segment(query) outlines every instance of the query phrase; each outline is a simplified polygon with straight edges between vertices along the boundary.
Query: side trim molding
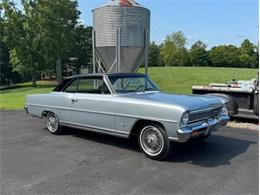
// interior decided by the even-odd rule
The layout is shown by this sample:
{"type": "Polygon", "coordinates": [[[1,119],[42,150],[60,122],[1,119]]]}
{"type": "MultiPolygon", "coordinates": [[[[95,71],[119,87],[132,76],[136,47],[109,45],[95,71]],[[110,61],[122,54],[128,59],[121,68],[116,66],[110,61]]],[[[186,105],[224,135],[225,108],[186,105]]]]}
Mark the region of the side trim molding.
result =
{"type": "Polygon", "coordinates": [[[29,104],[26,106],[34,106],[38,107],[49,108],[63,110],[75,111],[80,112],[84,112],[96,114],[111,115],[117,116],[120,117],[126,117],[138,119],[148,120],[162,122],[177,123],[177,121],[175,120],[171,120],[156,118],[140,116],[129,115],[125,114],[119,114],[107,112],[97,111],[89,110],[77,109],[73,109],[64,107],[60,107],[48,106],[36,104],[29,104]]]}
{"type": "Polygon", "coordinates": [[[98,128],[91,126],[85,125],[74,123],[67,122],[63,121],[60,121],[60,124],[63,126],[84,130],[98,133],[111,135],[123,138],[129,138],[129,132],[119,131],[114,130],[110,129],[102,128],[98,128]]]}

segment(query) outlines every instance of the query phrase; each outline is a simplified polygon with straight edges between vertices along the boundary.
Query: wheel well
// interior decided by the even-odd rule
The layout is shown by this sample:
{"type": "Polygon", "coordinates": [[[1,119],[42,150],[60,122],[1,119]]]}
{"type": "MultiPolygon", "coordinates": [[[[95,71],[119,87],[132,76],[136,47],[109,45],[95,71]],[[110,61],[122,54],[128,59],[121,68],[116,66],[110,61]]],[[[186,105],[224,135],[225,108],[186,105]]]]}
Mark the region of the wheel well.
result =
{"type": "Polygon", "coordinates": [[[143,119],[136,121],[136,122],[133,126],[130,133],[130,137],[134,137],[138,135],[141,130],[141,128],[145,125],[150,124],[154,124],[159,125],[163,129],[165,130],[164,126],[159,122],[150,120],[144,120],[143,119]]]}
{"type": "Polygon", "coordinates": [[[47,115],[50,111],[43,111],[42,113],[42,117],[46,117],[47,115]]]}

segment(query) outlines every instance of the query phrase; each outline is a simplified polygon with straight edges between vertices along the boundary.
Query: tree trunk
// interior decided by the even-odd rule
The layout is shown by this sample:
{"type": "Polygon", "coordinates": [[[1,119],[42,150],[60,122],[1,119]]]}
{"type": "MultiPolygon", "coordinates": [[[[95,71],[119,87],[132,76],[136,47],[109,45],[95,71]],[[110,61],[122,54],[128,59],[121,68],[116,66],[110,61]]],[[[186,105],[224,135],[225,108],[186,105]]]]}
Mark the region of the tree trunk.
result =
{"type": "Polygon", "coordinates": [[[56,62],[56,79],[57,83],[60,83],[62,79],[62,66],[61,61],[59,58],[56,62]]]}
{"type": "Polygon", "coordinates": [[[32,73],[32,85],[35,89],[37,87],[36,78],[36,73],[34,70],[32,73]]]}
{"type": "Polygon", "coordinates": [[[76,68],[77,66],[76,70],[78,76],[80,74],[81,66],[78,62],[76,62],[76,68]]]}

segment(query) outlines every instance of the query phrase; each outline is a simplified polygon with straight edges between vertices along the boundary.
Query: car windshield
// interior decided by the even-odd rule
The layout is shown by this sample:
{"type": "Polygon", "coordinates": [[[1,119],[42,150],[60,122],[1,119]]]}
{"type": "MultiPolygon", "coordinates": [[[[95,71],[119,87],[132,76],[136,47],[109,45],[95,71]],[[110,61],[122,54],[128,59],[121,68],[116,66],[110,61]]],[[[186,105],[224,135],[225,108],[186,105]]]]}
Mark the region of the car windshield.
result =
{"type": "Polygon", "coordinates": [[[108,77],[116,93],[129,93],[138,92],[155,91],[159,91],[158,87],[145,75],[115,75],[117,76],[112,75],[108,77]]]}

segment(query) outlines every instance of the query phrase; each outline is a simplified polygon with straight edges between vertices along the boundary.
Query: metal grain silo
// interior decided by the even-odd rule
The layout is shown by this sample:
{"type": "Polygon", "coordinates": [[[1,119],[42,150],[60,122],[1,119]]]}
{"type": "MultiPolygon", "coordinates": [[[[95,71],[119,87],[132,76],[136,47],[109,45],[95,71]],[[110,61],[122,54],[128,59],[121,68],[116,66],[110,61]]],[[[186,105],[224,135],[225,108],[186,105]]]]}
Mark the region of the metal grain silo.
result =
{"type": "Polygon", "coordinates": [[[104,72],[136,72],[142,63],[145,62],[146,67],[148,67],[148,48],[150,37],[150,11],[139,4],[132,0],[110,0],[108,2],[93,10],[93,64],[95,68],[97,63],[104,72]]]}

